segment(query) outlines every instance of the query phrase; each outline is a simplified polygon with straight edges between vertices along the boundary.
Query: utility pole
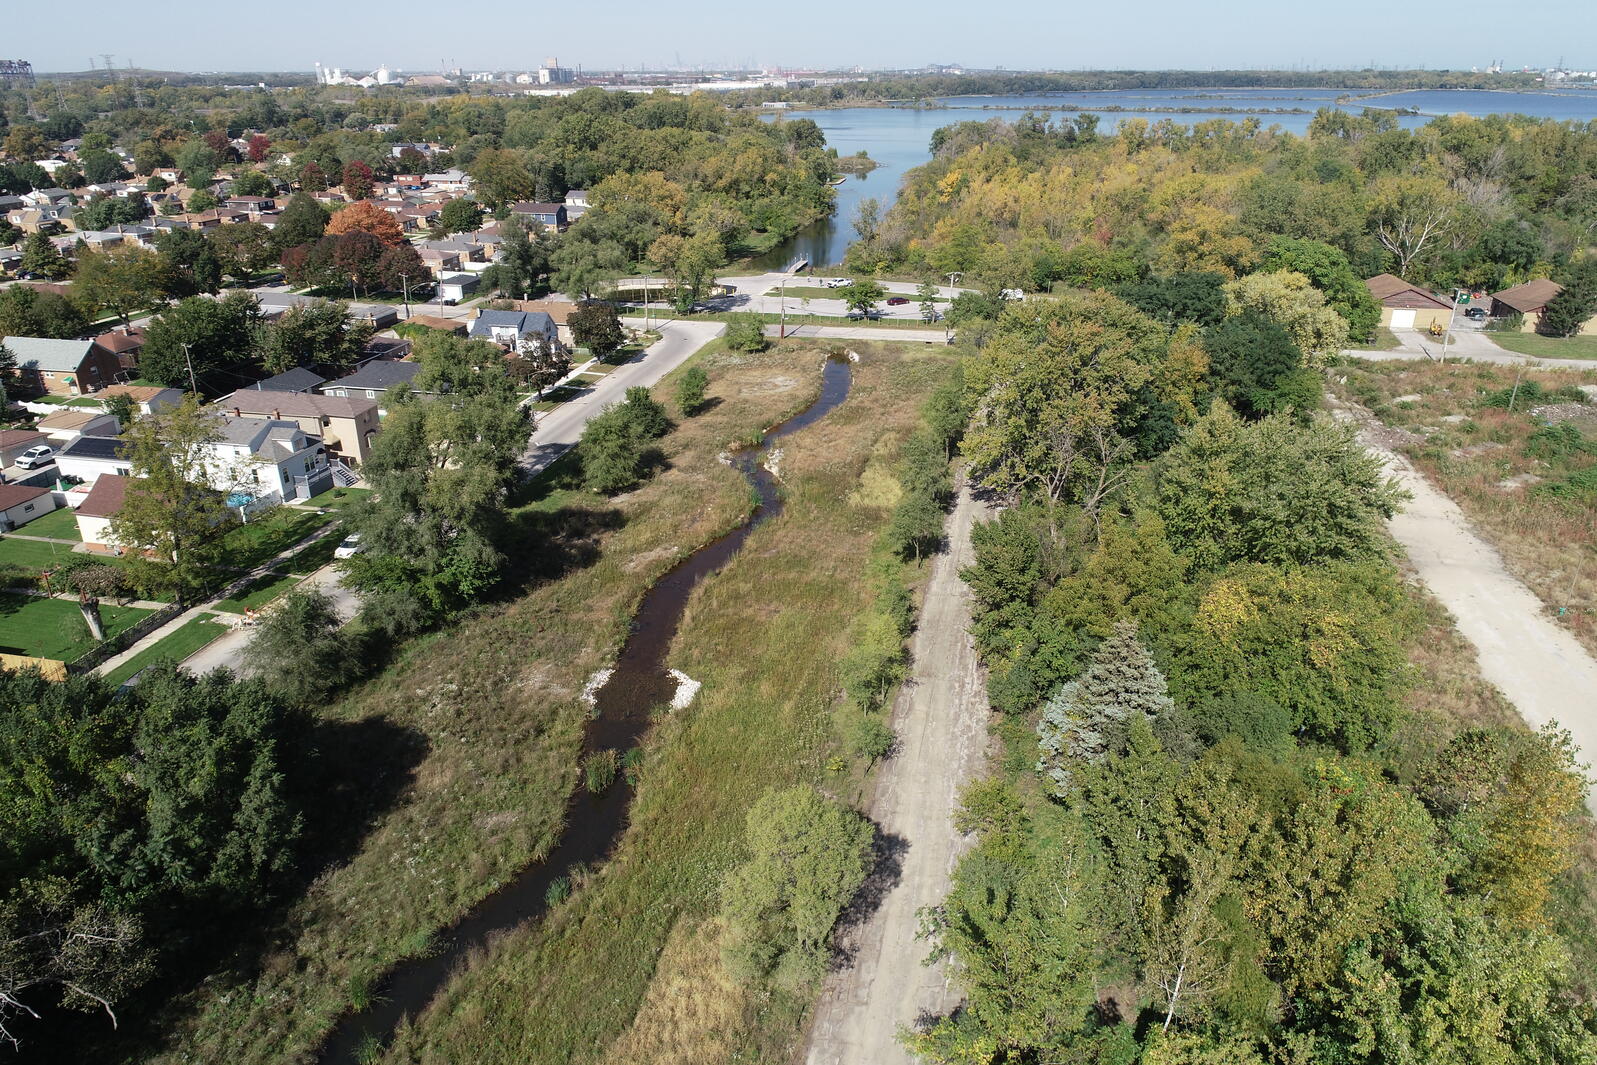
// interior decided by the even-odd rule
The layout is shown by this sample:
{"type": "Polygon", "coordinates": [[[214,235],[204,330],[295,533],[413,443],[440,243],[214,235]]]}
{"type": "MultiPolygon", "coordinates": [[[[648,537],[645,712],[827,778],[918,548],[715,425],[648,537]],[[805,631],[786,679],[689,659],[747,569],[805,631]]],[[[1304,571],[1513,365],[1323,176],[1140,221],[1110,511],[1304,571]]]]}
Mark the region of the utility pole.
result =
{"type": "Polygon", "coordinates": [[[190,353],[190,345],[186,343],[181,344],[185,354],[185,361],[188,373],[191,383],[191,389],[198,398],[198,391],[197,384],[190,353]]]}
{"type": "Polygon", "coordinates": [[[787,279],[785,275],[780,284],[780,312],[779,339],[785,339],[785,284],[787,279]]]}
{"type": "Polygon", "coordinates": [[[408,297],[408,275],[401,273],[403,288],[403,295],[406,319],[411,318],[411,312],[408,297]]]}

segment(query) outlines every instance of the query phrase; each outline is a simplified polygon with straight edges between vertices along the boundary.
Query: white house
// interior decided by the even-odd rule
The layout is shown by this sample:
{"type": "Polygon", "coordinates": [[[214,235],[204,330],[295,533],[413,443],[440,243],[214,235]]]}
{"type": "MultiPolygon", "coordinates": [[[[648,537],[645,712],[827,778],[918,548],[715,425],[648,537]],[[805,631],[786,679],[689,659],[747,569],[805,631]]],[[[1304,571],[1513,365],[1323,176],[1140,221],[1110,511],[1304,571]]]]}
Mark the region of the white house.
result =
{"type": "Polygon", "coordinates": [[[207,478],[211,488],[251,500],[283,501],[309,498],[333,487],[332,473],[322,438],[306,434],[297,421],[223,416],[220,439],[208,445],[209,454],[204,460],[207,478]]]}
{"type": "Polygon", "coordinates": [[[10,531],[25,525],[36,518],[57,508],[50,488],[12,484],[0,484],[0,532],[10,531]]]}
{"type": "Polygon", "coordinates": [[[114,551],[118,545],[110,529],[112,518],[120,511],[130,478],[113,474],[107,474],[99,478],[82,502],[75,509],[75,517],[80,537],[86,547],[92,551],[107,552],[114,551]]]}
{"type": "Polygon", "coordinates": [[[85,483],[93,483],[106,474],[128,476],[131,472],[131,463],[124,455],[126,442],[119,437],[86,435],[74,438],[55,454],[59,477],[75,479],[85,483]]]}

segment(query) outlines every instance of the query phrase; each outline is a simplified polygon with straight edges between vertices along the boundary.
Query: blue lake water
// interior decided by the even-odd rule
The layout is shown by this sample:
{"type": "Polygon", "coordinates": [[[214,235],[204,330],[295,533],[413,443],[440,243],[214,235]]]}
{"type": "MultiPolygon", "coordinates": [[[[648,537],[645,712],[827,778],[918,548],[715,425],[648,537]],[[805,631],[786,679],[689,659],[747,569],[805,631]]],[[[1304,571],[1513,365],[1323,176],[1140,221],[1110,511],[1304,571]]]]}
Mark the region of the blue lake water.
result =
{"type": "Polygon", "coordinates": [[[855,235],[852,222],[860,200],[874,197],[885,211],[896,198],[904,173],[930,159],[929,141],[935,129],[961,121],[1014,120],[1029,111],[1055,110],[1061,118],[1083,109],[1100,115],[1099,131],[1111,133],[1126,119],[1171,120],[1187,124],[1216,118],[1237,121],[1252,117],[1290,133],[1303,134],[1319,107],[1336,106],[1356,113],[1367,107],[1414,109],[1423,113],[1397,117],[1403,128],[1418,128],[1437,115],[1511,113],[1582,122],[1597,120],[1597,90],[1550,90],[1535,92],[1505,92],[1474,90],[1422,90],[1363,96],[1339,89],[1216,88],[1165,90],[1125,90],[943,98],[935,106],[843,108],[790,113],[814,120],[841,156],[864,150],[881,165],[868,175],[848,178],[837,190],[835,215],[811,225],[755,264],[775,270],[801,256],[818,265],[838,263],[855,235]],[[1190,110],[1207,108],[1252,109],[1256,112],[1190,110]],[[1273,109],[1297,109],[1305,114],[1271,114],[1273,109]],[[1135,110],[1105,111],[1112,107],[1135,110]]]}

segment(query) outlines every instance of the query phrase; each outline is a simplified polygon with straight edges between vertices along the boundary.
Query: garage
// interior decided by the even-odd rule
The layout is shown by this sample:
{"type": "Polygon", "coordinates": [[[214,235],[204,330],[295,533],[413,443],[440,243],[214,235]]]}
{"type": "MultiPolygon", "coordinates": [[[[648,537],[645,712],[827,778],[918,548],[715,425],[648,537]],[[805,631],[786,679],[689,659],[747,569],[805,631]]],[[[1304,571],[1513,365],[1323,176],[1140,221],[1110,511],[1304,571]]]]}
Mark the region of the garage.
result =
{"type": "Polygon", "coordinates": [[[1435,325],[1450,328],[1454,306],[1452,300],[1438,295],[1427,289],[1390,274],[1381,274],[1365,280],[1370,293],[1382,307],[1381,325],[1393,329],[1428,329],[1435,325]]]}
{"type": "Polygon", "coordinates": [[[1416,312],[1413,308],[1394,308],[1391,313],[1390,327],[1395,328],[1414,328],[1416,312]]]}

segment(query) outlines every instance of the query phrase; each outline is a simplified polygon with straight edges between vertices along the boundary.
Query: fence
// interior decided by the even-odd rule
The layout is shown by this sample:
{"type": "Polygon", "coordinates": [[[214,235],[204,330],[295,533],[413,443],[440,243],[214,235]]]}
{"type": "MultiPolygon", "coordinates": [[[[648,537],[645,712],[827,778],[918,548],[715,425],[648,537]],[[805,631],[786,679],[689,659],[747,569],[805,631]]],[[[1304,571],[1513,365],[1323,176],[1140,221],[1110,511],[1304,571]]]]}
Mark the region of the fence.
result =
{"type": "Polygon", "coordinates": [[[76,674],[87,673],[121,652],[143,637],[181,614],[186,608],[171,604],[148,615],[65,666],[64,672],[76,674]]]}
{"type": "Polygon", "coordinates": [[[0,652],[0,666],[7,670],[18,671],[30,668],[37,668],[46,679],[59,682],[65,680],[68,672],[66,664],[60,661],[4,652],[0,652]]]}

